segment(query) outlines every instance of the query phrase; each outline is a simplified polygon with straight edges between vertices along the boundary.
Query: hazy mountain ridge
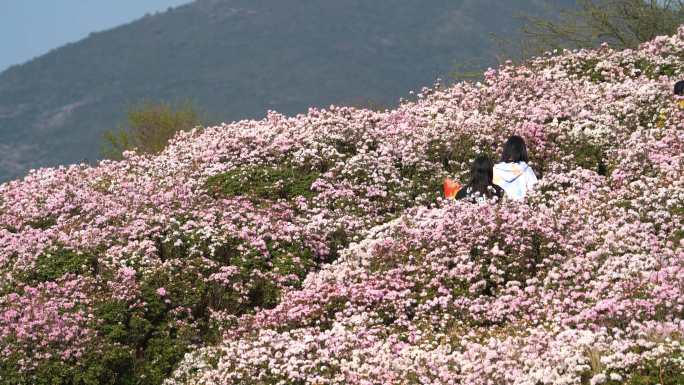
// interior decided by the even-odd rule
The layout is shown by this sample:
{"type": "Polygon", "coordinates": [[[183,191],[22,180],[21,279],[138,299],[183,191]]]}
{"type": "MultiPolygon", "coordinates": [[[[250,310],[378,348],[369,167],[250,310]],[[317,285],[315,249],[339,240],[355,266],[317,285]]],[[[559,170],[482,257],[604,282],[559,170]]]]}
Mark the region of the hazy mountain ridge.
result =
{"type": "Polygon", "coordinates": [[[106,31],[93,33],[87,38],[52,51],[23,65],[14,66],[0,74],[0,141],[4,150],[0,158],[0,181],[21,175],[29,168],[98,159],[102,132],[122,122],[127,107],[144,99],[170,101],[188,98],[205,111],[209,121],[228,121],[262,116],[268,108],[290,114],[304,111],[310,106],[361,103],[368,100],[390,105],[409,90],[428,85],[453,69],[454,63],[475,60],[482,68],[495,63],[489,31],[507,35],[518,28],[512,14],[542,9],[541,1],[530,0],[514,5],[492,1],[458,1],[434,0],[427,3],[399,0],[379,3],[349,0],[339,2],[210,0],[201,0],[106,31]]]}

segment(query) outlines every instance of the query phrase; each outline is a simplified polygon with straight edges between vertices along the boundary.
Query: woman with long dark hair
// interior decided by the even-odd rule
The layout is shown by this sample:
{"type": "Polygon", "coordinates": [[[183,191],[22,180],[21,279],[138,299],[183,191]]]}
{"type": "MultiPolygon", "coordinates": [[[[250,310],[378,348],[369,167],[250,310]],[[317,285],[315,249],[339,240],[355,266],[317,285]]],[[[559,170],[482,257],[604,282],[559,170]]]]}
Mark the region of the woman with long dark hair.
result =
{"type": "Polygon", "coordinates": [[[537,182],[537,178],[534,172],[528,164],[529,160],[525,142],[523,138],[519,136],[511,136],[504,145],[501,162],[496,164],[493,168],[493,183],[499,186],[506,192],[506,196],[511,199],[520,199],[524,198],[526,194],[537,182]]]}
{"type": "Polygon", "coordinates": [[[471,178],[469,183],[460,190],[456,196],[456,199],[465,199],[477,203],[483,203],[494,198],[498,199],[502,198],[504,194],[504,190],[493,183],[493,162],[487,155],[479,155],[473,162],[471,166],[471,178]]]}

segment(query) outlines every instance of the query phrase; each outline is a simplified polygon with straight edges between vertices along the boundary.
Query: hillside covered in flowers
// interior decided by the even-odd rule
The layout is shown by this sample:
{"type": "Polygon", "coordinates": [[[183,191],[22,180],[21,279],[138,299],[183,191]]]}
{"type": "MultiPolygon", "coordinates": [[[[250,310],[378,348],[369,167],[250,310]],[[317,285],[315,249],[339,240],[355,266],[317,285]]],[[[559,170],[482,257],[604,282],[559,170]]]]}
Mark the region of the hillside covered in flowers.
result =
{"type": "Polygon", "coordinates": [[[486,72],[484,84],[463,83],[424,90],[394,111],[379,112],[334,106],[289,118],[272,112],[262,121],[242,121],[179,134],[164,152],[155,156],[127,153],[124,161],[37,170],[22,180],[0,184],[0,384],[465,384],[684,384],[684,107],[672,94],[672,84],[684,75],[684,26],[676,36],[658,38],[634,50],[616,52],[608,47],[549,55],[520,66],[508,65],[486,72]],[[469,162],[480,152],[496,155],[503,141],[514,132],[527,139],[532,165],[543,177],[526,201],[486,205],[441,200],[440,184],[446,175],[466,181],[469,162]]]}

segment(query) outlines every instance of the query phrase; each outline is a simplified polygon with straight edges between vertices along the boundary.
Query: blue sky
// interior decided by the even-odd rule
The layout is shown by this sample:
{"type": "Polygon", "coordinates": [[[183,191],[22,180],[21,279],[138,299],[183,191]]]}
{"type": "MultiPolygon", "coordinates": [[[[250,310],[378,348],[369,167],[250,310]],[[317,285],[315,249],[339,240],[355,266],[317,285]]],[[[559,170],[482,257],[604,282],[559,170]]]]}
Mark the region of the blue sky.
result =
{"type": "Polygon", "coordinates": [[[105,30],[138,19],[146,13],[151,13],[191,2],[191,0],[0,0],[0,72],[15,64],[20,64],[70,42],[74,42],[87,37],[90,32],[105,30]]]}

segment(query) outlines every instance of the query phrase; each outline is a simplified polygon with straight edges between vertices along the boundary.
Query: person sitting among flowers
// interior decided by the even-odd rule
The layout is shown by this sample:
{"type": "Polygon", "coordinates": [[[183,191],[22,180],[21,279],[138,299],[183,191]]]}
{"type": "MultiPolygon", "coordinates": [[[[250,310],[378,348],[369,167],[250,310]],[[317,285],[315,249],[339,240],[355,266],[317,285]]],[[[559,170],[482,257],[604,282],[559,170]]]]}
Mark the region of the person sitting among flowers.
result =
{"type": "Polygon", "coordinates": [[[684,96],[684,80],[679,80],[681,81],[676,82],[674,86],[674,94],[677,96],[684,96]]]}
{"type": "Polygon", "coordinates": [[[471,177],[470,182],[459,190],[455,197],[457,200],[461,199],[470,201],[474,203],[483,203],[495,199],[501,199],[504,195],[504,190],[493,183],[493,162],[487,155],[479,155],[473,162],[471,166],[471,177]]]}
{"type": "Polygon", "coordinates": [[[514,135],[509,138],[504,146],[502,154],[501,162],[493,166],[493,183],[504,190],[507,198],[515,200],[523,199],[528,191],[537,183],[537,178],[532,168],[528,165],[529,159],[524,138],[514,135]]]}

